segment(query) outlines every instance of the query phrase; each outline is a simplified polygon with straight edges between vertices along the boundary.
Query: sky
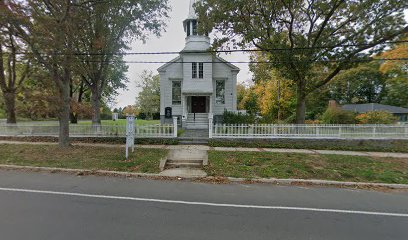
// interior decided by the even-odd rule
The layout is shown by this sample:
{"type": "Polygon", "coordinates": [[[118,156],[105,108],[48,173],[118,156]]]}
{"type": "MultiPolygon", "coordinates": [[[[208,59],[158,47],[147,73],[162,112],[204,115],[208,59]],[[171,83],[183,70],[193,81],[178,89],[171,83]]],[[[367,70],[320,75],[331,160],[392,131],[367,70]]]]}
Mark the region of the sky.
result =
{"type": "MultiPolygon", "coordinates": [[[[131,52],[179,52],[184,48],[186,35],[184,31],[182,22],[185,20],[188,15],[189,7],[189,0],[170,0],[170,6],[172,7],[167,24],[166,31],[158,38],[152,34],[145,44],[140,41],[134,41],[131,46],[131,52]]],[[[127,90],[121,90],[116,100],[111,107],[122,107],[135,104],[136,98],[141,89],[137,87],[137,82],[140,81],[140,76],[143,70],[149,70],[158,75],[157,69],[163,64],[145,64],[129,64],[129,70],[127,74],[129,81],[127,88],[127,90]]],[[[134,56],[126,56],[124,61],[156,61],[167,62],[178,56],[176,55],[136,55],[134,56]]],[[[238,82],[250,82],[252,76],[249,70],[248,64],[234,64],[242,69],[238,75],[238,82]]],[[[219,55],[228,61],[249,61],[249,55],[240,52],[226,55],[219,55]]],[[[405,11],[406,20],[408,21],[408,10],[405,11]]]]}
{"type": "MultiPolygon", "coordinates": [[[[189,0],[169,0],[172,10],[169,15],[170,16],[167,22],[166,32],[163,32],[161,37],[158,38],[152,34],[145,44],[140,41],[136,41],[132,43],[130,52],[179,52],[184,48],[186,35],[184,31],[182,22],[187,18],[189,10],[189,0]]],[[[140,74],[145,70],[153,71],[154,74],[158,74],[157,69],[163,64],[132,64],[131,62],[127,76],[129,80],[128,86],[128,90],[121,90],[115,102],[112,107],[122,107],[135,104],[136,98],[141,89],[136,86],[137,81],[140,81],[140,74]]],[[[162,61],[167,62],[178,56],[176,55],[153,55],[149,56],[139,55],[135,56],[126,56],[124,61],[162,61]]],[[[234,64],[241,68],[238,78],[238,82],[244,82],[251,79],[251,74],[249,70],[248,64],[234,64]]],[[[220,56],[229,61],[249,61],[249,55],[241,53],[235,53],[220,56]]]]}

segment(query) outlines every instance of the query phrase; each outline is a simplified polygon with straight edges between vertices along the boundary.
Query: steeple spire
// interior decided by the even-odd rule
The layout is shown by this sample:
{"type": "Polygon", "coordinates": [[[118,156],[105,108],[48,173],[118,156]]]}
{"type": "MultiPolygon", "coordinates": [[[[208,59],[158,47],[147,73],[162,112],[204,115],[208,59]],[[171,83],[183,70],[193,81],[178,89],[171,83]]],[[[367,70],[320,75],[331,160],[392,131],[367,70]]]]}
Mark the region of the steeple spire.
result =
{"type": "Polygon", "coordinates": [[[197,30],[197,17],[198,19],[196,12],[194,8],[194,4],[200,0],[190,0],[189,10],[189,14],[186,20],[184,20],[183,24],[185,32],[186,32],[187,36],[198,35],[197,30]]]}
{"type": "Polygon", "coordinates": [[[194,10],[194,5],[196,2],[196,0],[190,0],[190,5],[188,19],[197,19],[197,15],[195,9],[194,10]]]}

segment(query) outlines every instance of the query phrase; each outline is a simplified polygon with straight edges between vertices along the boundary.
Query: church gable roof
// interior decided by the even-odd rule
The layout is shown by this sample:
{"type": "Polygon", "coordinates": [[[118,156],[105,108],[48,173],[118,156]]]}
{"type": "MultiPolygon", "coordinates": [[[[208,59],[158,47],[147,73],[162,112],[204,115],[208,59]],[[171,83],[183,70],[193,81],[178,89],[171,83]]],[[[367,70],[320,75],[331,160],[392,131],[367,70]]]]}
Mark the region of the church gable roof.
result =
{"type": "Polygon", "coordinates": [[[232,69],[230,70],[240,71],[240,68],[232,64],[226,60],[222,58],[217,56],[216,59],[217,60],[223,63],[229,67],[230,68],[232,69]]]}
{"type": "Polygon", "coordinates": [[[165,71],[168,67],[174,63],[179,61],[180,59],[181,61],[181,56],[178,56],[178,57],[172,60],[158,68],[157,71],[162,72],[160,71],[165,71]]]}

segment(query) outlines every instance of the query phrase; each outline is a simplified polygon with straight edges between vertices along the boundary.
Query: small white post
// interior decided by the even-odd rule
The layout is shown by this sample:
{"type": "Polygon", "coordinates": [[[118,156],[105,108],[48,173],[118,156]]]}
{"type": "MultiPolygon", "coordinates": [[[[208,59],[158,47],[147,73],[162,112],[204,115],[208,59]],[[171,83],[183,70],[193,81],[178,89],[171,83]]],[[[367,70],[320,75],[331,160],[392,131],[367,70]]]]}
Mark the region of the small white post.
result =
{"type": "Polygon", "coordinates": [[[130,158],[129,157],[129,148],[132,148],[132,152],[134,152],[135,143],[134,145],[135,139],[135,127],[134,123],[135,121],[135,117],[132,115],[128,116],[127,115],[126,133],[126,159],[130,158]]]}
{"type": "Polygon", "coordinates": [[[213,114],[210,113],[209,116],[209,138],[212,139],[213,137],[213,114]]]}
{"type": "Polygon", "coordinates": [[[135,148],[135,142],[136,134],[137,122],[137,118],[134,118],[132,126],[132,132],[133,136],[132,143],[132,152],[134,152],[135,148]]]}
{"type": "Polygon", "coordinates": [[[339,128],[338,136],[341,138],[342,132],[342,128],[340,125],[339,128]]]}
{"type": "Polygon", "coordinates": [[[177,122],[177,117],[173,117],[173,132],[174,130],[173,135],[174,136],[172,137],[177,138],[178,127],[177,122]]]}
{"type": "Polygon", "coordinates": [[[377,131],[376,126],[374,126],[373,129],[372,135],[373,133],[372,137],[375,138],[376,136],[376,131],[377,133],[376,129],[377,131]]]}
{"type": "Polygon", "coordinates": [[[408,127],[404,127],[404,131],[405,135],[404,137],[408,137],[408,127]]]}

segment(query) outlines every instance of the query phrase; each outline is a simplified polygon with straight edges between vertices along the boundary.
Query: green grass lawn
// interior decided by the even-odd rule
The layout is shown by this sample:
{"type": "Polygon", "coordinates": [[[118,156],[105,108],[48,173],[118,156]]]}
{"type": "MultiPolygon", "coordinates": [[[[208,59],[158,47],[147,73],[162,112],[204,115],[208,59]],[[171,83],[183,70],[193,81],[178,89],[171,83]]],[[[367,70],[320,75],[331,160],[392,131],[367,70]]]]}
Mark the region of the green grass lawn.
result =
{"type": "Polygon", "coordinates": [[[352,181],[392,183],[408,184],[408,159],[373,158],[369,157],[333,155],[318,155],[286,153],[252,152],[233,152],[209,151],[209,166],[204,168],[210,176],[236,177],[249,179],[258,178],[285,178],[308,179],[317,179],[343,181],[352,181]]]}
{"type": "MultiPolygon", "coordinates": [[[[32,123],[34,125],[39,125],[44,126],[49,125],[53,126],[59,124],[57,119],[48,120],[34,121],[27,119],[18,119],[17,124],[20,123],[20,124],[29,125],[32,123]]],[[[102,120],[101,123],[103,125],[107,125],[111,126],[115,125],[124,126],[126,125],[126,119],[119,119],[118,121],[108,120],[102,120]]],[[[135,122],[139,125],[145,125],[160,124],[160,120],[139,120],[139,119],[135,122]]],[[[93,121],[89,120],[80,120],[77,125],[91,125],[93,121]]],[[[1,112],[0,114],[0,119],[1,117],[1,112]]]]}
{"type": "MultiPolygon", "coordinates": [[[[116,125],[125,126],[126,124],[126,119],[118,119],[117,121],[109,120],[102,120],[102,125],[116,125]]],[[[145,125],[156,124],[160,124],[160,120],[139,120],[139,118],[136,122],[137,125],[145,125]]],[[[77,124],[84,125],[90,125],[93,123],[90,121],[79,121],[79,123],[77,124]]]]}
{"type": "Polygon", "coordinates": [[[161,159],[167,155],[167,150],[159,149],[137,149],[130,157],[128,161],[125,160],[125,149],[119,147],[115,148],[78,146],[74,146],[65,149],[54,145],[22,145],[0,144],[0,164],[22,165],[26,166],[47,167],[70,168],[77,169],[100,170],[151,173],[156,173],[160,172],[159,165],[161,159]]]}

